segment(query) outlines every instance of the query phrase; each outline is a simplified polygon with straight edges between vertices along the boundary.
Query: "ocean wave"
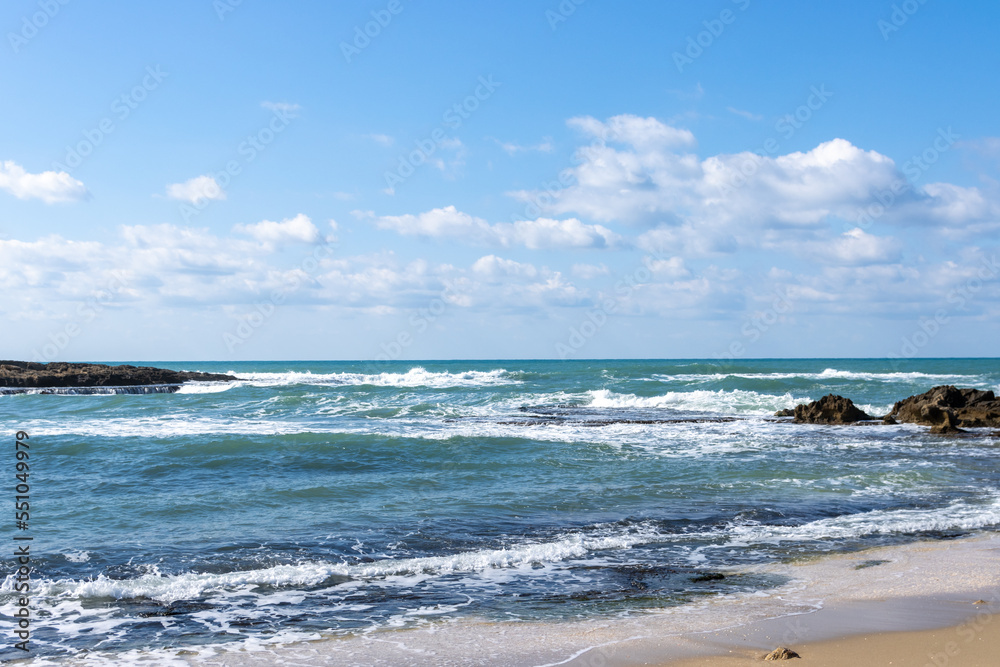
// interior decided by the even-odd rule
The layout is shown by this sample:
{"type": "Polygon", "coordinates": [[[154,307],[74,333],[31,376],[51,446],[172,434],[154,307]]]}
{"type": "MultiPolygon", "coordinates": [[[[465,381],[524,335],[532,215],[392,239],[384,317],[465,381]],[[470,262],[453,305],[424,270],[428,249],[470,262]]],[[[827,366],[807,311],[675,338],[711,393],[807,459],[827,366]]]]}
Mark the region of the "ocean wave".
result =
{"type": "Polygon", "coordinates": [[[669,392],[663,395],[644,397],[631,394],[620,394],[603,389],[586,392],[589,397],[588,407],[607,408],[667,408],[676,410],[764,416],[769,415],[780,409],[793,408],[800,403],[809,403],[809,398],[797,398],[788,393],[780,396],[742,390],[719,391],[699,390],[684,392],[669,392]]]}
{"type": "Polygon", "coordinates": [[[308,385],[330,385],[339,386],[366,385],[390,387],[424,387],[437,388],[487,386],[518,384],[523,382],[505,369],[496,369],[489,371],[439,372],[428,371],[421,367],[415,367],[404,373],[391,373],[387,372],[372,374],[346,372],[323,374],[316,374],[309,372],[295,372],[273,373],[266,372],[248,373],[238,373],[230,370],[230,374],[238,375],[243,383],[259,387],[270,387],[301,384],[308,385]]]}
{"type": "Polygon", "coordinates": [[[220,393],[232,389],[240,384],[237,382],[188,382],[180,386],[176,393],[181,394],[199,394],[220,393]]]}
{"type": "MultiPolygon", "coordinates": [[[[558,562],[582,557],[594,551],[626,549],[663,538],[651,528],[599,535],[571,534],[559,540],[515,545],[507,548],[475,550],[451,555],[378,560],[360,564],[315,561],[224,573],[189,573],[164,575],[154,566],[149,566],[147,574],[125,579],[111,579],[102,574],[87,580],[64,579],[39,581],[32,585],[36,595],[51,598],[98,598],[127,599],[146,598],[166,603],[200,598],[210,594],[249,590],[260,586],[281,587],[315,587],[325,583],[338,584],[346,581],[429,575],[434,576],[458,573],[474,573],[558,562]]],[[[0,585],[0,596],[13,595],[16,580],[12,573],[0,585]]]]}
{"type": "Polygon", "coordinates": [[[979,383],[983,378],[978,375],[952,374],[931,374],[919,372],[865,372],[849,371],[828,368],[819,373],[797,372],[782,373],[778,372],[766,373],[717,373],[695,374],[654,374],[653,379],[666,382],[702,382],[724,380],[728,378],[734,378],[754,380],[811,380],[815,381],[832,380],[850,380],[893,383],[932,381],[938,383],[979,383]]]}
{"type": "Polygon", "coordinates": [[[766,543],[777,544],[787,541],[810,541],[855,539],[874,535],[907,534],[930,532],[983,529],[1000,524],[1000,496],[985,504],[974,504],[958,501],[944,507],[929,509],[913,509],[881,510],[822,519],[796,526],[732,525],[725,531],[731,540],[722,546],[727,547],[766,543]]]}

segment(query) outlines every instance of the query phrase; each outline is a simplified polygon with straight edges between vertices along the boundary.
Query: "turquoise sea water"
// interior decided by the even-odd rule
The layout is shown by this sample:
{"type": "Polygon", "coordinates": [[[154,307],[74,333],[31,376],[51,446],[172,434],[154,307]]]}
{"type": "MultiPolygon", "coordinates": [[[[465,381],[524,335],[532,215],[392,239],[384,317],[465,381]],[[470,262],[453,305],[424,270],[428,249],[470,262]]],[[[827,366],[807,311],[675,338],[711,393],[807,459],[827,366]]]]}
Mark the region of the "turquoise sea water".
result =
{"type": "MultiPolygon", "coordinates": [[[[412,626],[468,615],[503,620],[561,619],[637,613],[721,593],[753,592],[783,582],[739,573],[743,565],[918,539],[953,537],[1000,526],[1000,437],[984,429],[958,437],[936,437],[917,426],[811,426],[773,418],[774,412],[833,392],[850,397],[872,414],[886,414],[894,401],[945,383],[1000,391],[1000,359],[892,361],[882,360],[623,361],[277,362],[155,364],[169,368],[234,373],[237,383],[185,385],[178,393],[0,395],[0,422],[9,441],[5,476],[14,480],[13,435],[20,429],[31,435],[31,523],[27,534],[13,529],[13,506],[0,538],[12,546],[15,533],[32,535],[32,655],[44,658],[84,654],[110,659],[135,652],[223,644],[252,644],[412,626]]],[[[3,560],[1,659],[23,657],[13,649],[14,559],[3,560]]]]}

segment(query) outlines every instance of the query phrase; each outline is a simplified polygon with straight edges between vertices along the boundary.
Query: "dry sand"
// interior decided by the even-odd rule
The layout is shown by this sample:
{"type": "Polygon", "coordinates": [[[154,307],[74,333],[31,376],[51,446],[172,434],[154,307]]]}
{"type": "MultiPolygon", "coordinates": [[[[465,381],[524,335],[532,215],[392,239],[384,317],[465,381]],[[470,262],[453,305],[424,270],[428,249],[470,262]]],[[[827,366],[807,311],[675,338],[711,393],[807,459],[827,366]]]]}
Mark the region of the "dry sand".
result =
{"type": "Polygon", "coordinates": [[[759,651],[733,649],[729,655],[690,659],[663,663],[672,667],[736,667],[778,664],[819,667],[898,666],[957,667],[997,667],[1000,663],[1000,624],[992,613],[976,618],[972,618],[961,625],[944,629],[913,632],[875,633],[834,640],[804,644],[793,649],[799,654],[799,658],[776,662],[768,662],[763,659],[764,653],[759,651]]]}

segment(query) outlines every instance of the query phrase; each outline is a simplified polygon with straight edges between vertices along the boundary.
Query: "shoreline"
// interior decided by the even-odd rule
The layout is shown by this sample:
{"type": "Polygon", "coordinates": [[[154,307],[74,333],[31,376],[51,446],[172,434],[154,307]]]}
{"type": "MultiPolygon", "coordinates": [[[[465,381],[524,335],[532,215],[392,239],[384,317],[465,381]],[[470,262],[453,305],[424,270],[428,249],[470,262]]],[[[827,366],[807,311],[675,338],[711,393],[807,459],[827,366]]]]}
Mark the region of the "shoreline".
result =
{"type": "MultiPolygon", "coordinates": [[[[811,657],[791,664],[853,664],[815,662],[816,657],[840,650],[845,656],[870,642],[902,650],[920,643],[900,637],[918,633],[931,644],[946,635],[950,637],[978,615],[982,627],[992,627],[987,620],[1000,611],[1000,533],[984,533],[955,540],[925,541],[741,569],[745,572],[788,574],[792,580],[778,588],[756,593],[720,596],[685,605],[622,617],[555,622],[495,622],[467,619],[429,623],[421,627],[380,631],[292,644],[206,652],[186,659],[192,665],[254,666],[288,662],[305,665],[359,664],[426,665],[470,665],[626,667],[645,665],[704,667],[763,663],[763,655],[781,645],[811,657]]],[[[1000,655],[1000,634],[994,631],[986,642],[1000,655]]],[[[887,662],[854,662],[858,664],[891,664],[887,662]]]]}

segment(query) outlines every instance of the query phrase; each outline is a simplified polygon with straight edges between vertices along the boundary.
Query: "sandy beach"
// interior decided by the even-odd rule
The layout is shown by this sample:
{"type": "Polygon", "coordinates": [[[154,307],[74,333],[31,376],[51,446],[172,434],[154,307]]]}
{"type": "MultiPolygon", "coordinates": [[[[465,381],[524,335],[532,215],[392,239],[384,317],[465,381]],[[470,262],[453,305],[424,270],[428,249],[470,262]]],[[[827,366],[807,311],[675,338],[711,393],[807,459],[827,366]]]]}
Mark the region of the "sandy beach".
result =
{"type": "Polygon", "coordinates": [[[360,636],[189,658],[193,664],[226,665],[298,664],[303,665],[529,665],[551,667],[558,665],[605,666],[659,665],[695,666],[764,664],[763,656],[778,646],[788,647],[803,656],[787,664],[834,665],[994,665],[1000,652],[1000,623],[993,622],[1000,607],[1000,535],[987,534],[965,539],[915,543],[755,568],[789,576],[787,584],[769,592],[743,596],[720,596],[689,605],[621,618],[590,619],[564,623],[497,623],[475,622],[431,623],[415,630],[376,632],[360,636]]]}
{"type": "MultiPolygon", "coordinates": [[[[784,661],[791,665],[812,665],[818,667],[852,667],[860,665],[916,665],[975,667],[990,667],[997,664],[1000,653],[1000,623],[994,622],[996,612],[974,617],[958,626],[926,631],[864,634],[836,640],[808,643],[796,648],[800,658],[784,661]]],[[[768,664],[760,651],[734,649],[730,655],[672,661],[664,664],[674,667],[739,667],[745,665],[768,664]]]]}

